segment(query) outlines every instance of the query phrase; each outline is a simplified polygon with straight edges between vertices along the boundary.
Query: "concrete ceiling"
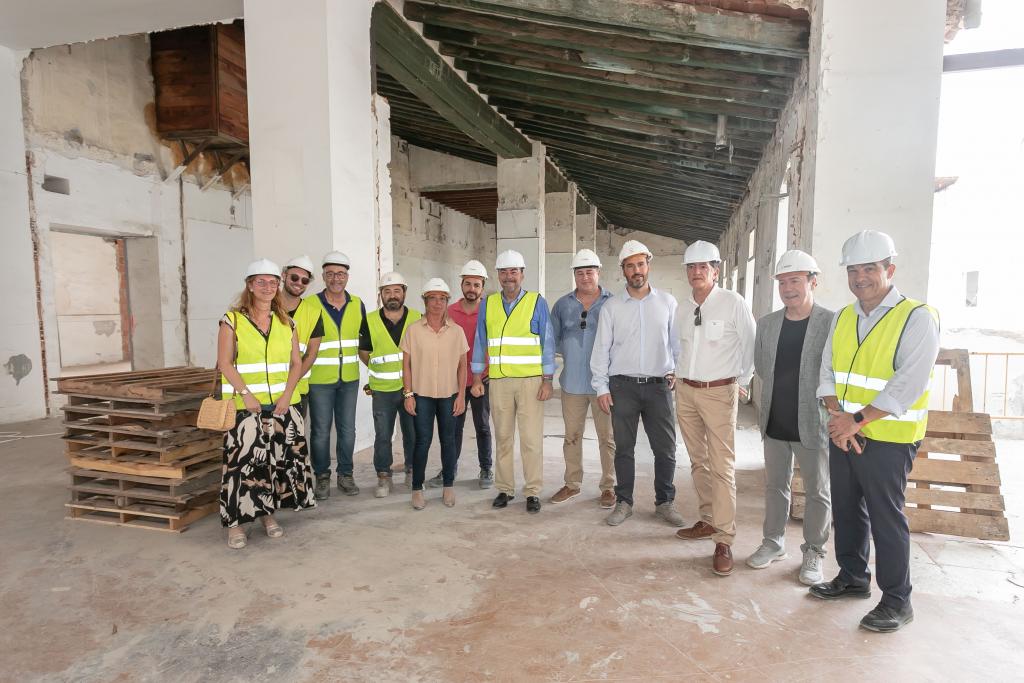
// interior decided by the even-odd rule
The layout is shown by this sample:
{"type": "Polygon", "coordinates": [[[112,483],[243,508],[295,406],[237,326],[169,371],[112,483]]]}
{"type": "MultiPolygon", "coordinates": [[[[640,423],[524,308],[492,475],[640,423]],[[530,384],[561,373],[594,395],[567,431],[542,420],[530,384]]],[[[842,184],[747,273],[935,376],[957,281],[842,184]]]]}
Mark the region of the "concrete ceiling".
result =
{"type": "Polygon", "coordinates": [[[3,0],[2,20],[0,20],[0,45],[17,50],[88,41],[121,35],[150,32],[192,25],[211,23],[236,19],[243,15],[243,0],[102,0],[3,0]]]}

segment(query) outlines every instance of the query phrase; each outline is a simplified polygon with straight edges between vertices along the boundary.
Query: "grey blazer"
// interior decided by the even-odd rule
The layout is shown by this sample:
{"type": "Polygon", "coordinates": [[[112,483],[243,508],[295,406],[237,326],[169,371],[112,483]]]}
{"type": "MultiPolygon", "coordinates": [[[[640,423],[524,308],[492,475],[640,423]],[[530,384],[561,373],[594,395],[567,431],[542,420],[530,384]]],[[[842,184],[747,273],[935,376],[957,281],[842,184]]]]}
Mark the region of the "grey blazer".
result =
{"type": "MultiPolygon", "coordinates": [[[[816,395],[819,380],[823,349],[827,340],[834,312],[815,303],[810,316],[801,355],[799,375],[798,422],[801,444],[809,450],[827,447],[827,424],[823,417],[816,395]]],[[[755,340],[755,371],[761,381],[761,393],[759,427],[764,437],[771,405],[776,355],[785,309],[765,315],[758,321],[755,340]]]]}

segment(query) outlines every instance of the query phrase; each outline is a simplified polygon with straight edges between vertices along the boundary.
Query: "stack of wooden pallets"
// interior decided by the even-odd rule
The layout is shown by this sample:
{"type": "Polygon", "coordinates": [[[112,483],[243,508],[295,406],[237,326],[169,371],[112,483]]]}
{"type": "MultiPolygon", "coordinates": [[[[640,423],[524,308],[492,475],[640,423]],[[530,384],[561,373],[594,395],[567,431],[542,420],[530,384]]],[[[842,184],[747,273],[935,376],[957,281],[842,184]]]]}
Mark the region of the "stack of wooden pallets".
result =
{"type": "Polygon", "coordinates": [[[175,532],[184,531],[191,523],[217,510],[220,479],[222,434],[195,428],[197,408],[212,386],[216,371],[200,368],[178,367],[158,370],[62,378],[57,380],[58,392],[68,396],[68,404],[63,407],[66,450],[69,462],[71,500],[66,505],[71,519],[175,532]]]}

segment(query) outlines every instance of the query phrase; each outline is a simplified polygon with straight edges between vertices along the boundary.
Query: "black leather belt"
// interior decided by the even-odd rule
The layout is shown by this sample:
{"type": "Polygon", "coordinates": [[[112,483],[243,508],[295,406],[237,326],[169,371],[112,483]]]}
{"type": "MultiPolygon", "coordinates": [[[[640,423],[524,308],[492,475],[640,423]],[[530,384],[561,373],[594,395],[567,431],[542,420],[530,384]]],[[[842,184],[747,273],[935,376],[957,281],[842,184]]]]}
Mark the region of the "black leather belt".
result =
{"type": "Polygon", "coordinates": [[[622,375],[617,375],[610,377],[613,379],[624,381],[631,383],[642,384],[654,383],[659,384],[665,383],[667,381],[665,377],[659,376],[644,376],[638,377],[622,375]]]}

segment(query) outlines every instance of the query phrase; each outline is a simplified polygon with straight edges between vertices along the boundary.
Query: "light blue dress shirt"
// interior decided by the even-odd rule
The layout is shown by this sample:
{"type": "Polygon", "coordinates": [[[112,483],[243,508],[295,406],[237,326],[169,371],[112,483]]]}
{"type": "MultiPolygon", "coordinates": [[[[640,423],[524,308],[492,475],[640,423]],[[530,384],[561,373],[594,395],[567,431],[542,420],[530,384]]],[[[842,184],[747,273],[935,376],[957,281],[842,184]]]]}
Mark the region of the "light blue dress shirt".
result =
{"type": "Polygon", "coordinates": [[[606,289],[600,286],[600,294],[587,312],[586,327],[581,329],[583,305],[576,296],[575,290],[558,299],[552,308],[551,317],[557,352],[563,356],[563,368],[558,378],[562,390],[571,394],[594,395],[590,362],[598,327],[600,312],[606,300],[613,295],[606,289]]]}
{"type": "MultiPolygon", "coordinates": [[[[556,346],[547,303],[543,296],[538,295],[537,301],[531,321],[530,328],[532,333],[539,335],[542,353],[542,372],[544,376],[553,376],[555,368],[555,362],[554,358],[556,346]]],[[[486,361],[485,356],[488,348],[486,326],[486,298],[479,309],[479,313],[471,369],[474,374],[482,373],[486,368],[486,361]]],[[[498,293],[507,316],[525,294],[527,290],[521,289],[519,295],[511,302],[506,301],[499,291],[498,293]]]]}

